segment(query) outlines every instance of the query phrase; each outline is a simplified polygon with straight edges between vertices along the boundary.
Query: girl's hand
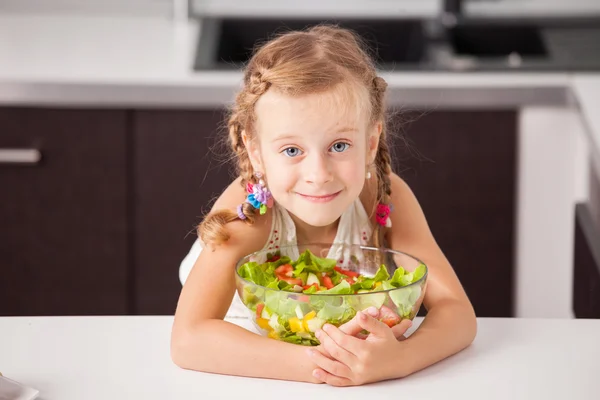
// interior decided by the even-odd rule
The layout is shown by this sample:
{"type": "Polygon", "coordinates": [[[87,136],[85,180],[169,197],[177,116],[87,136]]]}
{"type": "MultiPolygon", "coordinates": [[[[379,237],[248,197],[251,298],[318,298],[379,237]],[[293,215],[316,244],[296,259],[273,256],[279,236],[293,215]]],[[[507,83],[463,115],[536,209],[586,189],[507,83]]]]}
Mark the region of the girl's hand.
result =
{"type": "MultiPolygon", "coordinates": [[[[335,386],[353,386],[402,376],[402,360],[400,355],[404,345],[398,341],[393,330],[385,324],[362,312],[358,312],[356,317],[359,327],[370,332],[369,336],[364,340],[349,335],[332,325],[326,324],[321,331],[316,333],[327,356],[317,349],[307,349],[310,359],[319,367],[312,372],[315,377],[325,383],[335,386]]],[[[396,332],[403,330],[402,334],[411,326],[412,322],[404,319],[398,326],[396,332]]]]}
{"type": "MultiPolygon", "coordinates": [[[[364,339],[368,336],[362,333],[363,329],[359,322],[359,317],[357,314],[352,320],[340,326],[339,330],[348,335],[364,339]]],[[[408,329],[412,326],[412,321],[408,327],[405,325],[409,322],[404,322],[396,325],[391,328],[393,333],[397,340],[401,341],[406,339],[405,334],[408,329]]],[[[376,307],[371,307],[364,311],[369,315],[377,319],[380,315],[380,311],[376,307]]]]}

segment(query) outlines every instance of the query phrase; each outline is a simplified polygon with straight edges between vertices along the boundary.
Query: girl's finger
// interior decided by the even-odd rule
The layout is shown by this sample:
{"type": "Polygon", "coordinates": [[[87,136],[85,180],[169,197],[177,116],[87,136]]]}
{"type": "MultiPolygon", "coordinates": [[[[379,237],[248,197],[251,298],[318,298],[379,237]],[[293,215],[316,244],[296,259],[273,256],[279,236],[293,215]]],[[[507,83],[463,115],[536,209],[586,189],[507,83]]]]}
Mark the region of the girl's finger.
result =
{"type": "Polygon", "coordinates": [[[318,368],[313,371],[313,376],[322,381],[332,386],[351,386],[354,384],[349,379],[335,376],[320,368],[318,368]]]}
{"type": "MultiPolygon", "coordinates": [[[[357,360],[356,356],[344,348],[340,346],[337,342],[333,340],[325,330],[319,330],[317,333],[317,338],[320,340],[321,344],[332,358],[348,366],[354,365],[357,360]]],[[[348,339],[352,337],[345,335],[348,339]]],[[[345,334],[340,332],[341,336],[345,334]]],[[[360,339],[352,338],[358,341],[360,339]]],[[[344,343],[346,341],[341,341],[344,343]]]]}
{"type": "Polygon", "coordinates": [[[322,369],[333,375],[340,377],[346,378],[350,378],[352,374],[351,370],[345,365],[338,361],[329,358],[325,356],[320,352],[316,350],[312,349],[307,349],[307,352],[311,360],[318,366],[322,369]]]}
{"type": "Polygon", "coordinates": [[[335,341],[337,345],[351,353],[352,355],[357,356],[363,352],[365,346],[364,342],[365,341],[350,335],[347,335],[338,328],[330,324],[325,324],[323,328],[327,333],[333,341],[335,341]]]}
{"type": "Polygon", "coordinates": [[[360,312],[356,314],[359,316],[358,321],[361,327],[366,330],[370,332],[370,334],[379,337],[386,337],[389,333],[390,329],[388,325],[366,314],[360,312]]]}
{"type": "MultiPolygon", "coordinates": [[[[358,336],[363,329],[360,325],[358,321],[358,314],[347,323],[340,326],[339,329],[344,333],[351,336],[358,336]]],[[[365,312],[374,317],[378,317],[380,311],[374,307],[371,307],[364,311],[365,312]]]]}
{"type": "Polygon", "coordinates": [[[401,341],[405,339],[404,335],[408,329],[412,326],[412,321],[408,319],[404,319],[398,324],[392,327],[392,331],[397,339],[401,341]]]}

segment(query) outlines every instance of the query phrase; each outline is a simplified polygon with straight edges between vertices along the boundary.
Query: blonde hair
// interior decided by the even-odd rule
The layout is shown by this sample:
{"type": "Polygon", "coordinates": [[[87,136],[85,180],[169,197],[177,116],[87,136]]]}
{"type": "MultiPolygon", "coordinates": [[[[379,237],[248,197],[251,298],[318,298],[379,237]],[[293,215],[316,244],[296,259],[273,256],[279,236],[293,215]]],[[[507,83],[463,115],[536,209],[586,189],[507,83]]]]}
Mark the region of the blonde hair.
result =
{"type": "MultiPolygon", "coordinates": [[[[383,126],[374,163],[377,171],[377,199],[379,203],[389,204],[391,192],[389,176],[391,172],[391,160],[386,135],[384,98],[387,86],[385,80],[377,76],[376,67],[360,37],[352,31],[333,25],[319,25],[303,31],[294,31],[281,34],[258,49],[249,62],[244,71],[243,87],[236,96],[235,102],[229,111],[228,129],[230,146],[238,162],[237,167],[243,189],[249,183],[257,183],[247,150],[242,140],[242,131],[251,139],[255,136],[255,106],[259,98],[270,88],[291,96],[325,92],[341,84],[350,84],[362,86],[368,98],[366,102],[370,111],[369,120],[371,124],[381,122],[383,126]]],[[[198,234],[203,242],[210,245],[217,245],[225,242],[230,238],[225,225],[240,218],[235,210],[221,209],[208,214],[198,228],[198,234]]],[[[250,204],[244,201],[242,211],[246,217],[243,221],[248,224],[254,223],[258,211],[250,204]]],[[[377,224],[370,242],[378,248],[383,245],[384,227],[377,224]]]]}

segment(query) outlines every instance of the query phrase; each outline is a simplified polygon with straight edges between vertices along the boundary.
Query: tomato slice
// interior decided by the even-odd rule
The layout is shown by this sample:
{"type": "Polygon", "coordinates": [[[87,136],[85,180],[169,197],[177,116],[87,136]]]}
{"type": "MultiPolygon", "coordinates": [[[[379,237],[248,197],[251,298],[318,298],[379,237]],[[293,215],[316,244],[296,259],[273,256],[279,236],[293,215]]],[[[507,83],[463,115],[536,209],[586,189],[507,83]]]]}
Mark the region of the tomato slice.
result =
{"type": "Polygon", "coordinates": [[[261,318],[262,312],[265,306],[265,304],[264,303],[260,303],[257,305],[256,312],[257,318],[261,318]]]}
{"type": "Polygon", "coordinates": [[[358,277],[359,275],[359,273],[352,271],[344,269],[338,266],[334,267],[334,268],[336,271],[349,277],[358,277]]]}
{"type": "Polygon", "coordinates": [[[284,276],[288,273],[293,271],[293,267],[289,264],[283,264],[275,269],[275,273],[279,275],[284,275],[284,276]]]}
{"type": "Polygon", "coordinates": [[[291,285],[297,285],[302,286],[303,284],[303,282],[301,278],[296,278],[285,276],[287,275],[276,274],[277,278],[286,282],[290,284],[291,285]]]}
{"type": "Polygon", "coordinates": [[[398,324],[401,320],[401,318],[394,311],[389,308],[385,306],[382,306],[380,310],[380,321],[384,323],[390,327],[392,327],[398,324]]]}
{"type": "Polygon", "coordinates": [[[278,261],[281,257],[279,255],[275,255],[273,256],[268,260],[266,261],[270,262],[273,262],[278,261]]]}
{"type": "Polygon", "coordinates": [[[310,285],[305,285],[303,286],[303,290],[306,290],[313,286],[315,286],[316,289],[319,290],[319,285],[316,283],[314,283],[310,285]]]}
{"type": "Polygon", "coordinates": [[[322,278],[323,284],[327,289],[330,289],[334,287],[334,286],[330,277],[329,276],[325,276],[322,278]]]}

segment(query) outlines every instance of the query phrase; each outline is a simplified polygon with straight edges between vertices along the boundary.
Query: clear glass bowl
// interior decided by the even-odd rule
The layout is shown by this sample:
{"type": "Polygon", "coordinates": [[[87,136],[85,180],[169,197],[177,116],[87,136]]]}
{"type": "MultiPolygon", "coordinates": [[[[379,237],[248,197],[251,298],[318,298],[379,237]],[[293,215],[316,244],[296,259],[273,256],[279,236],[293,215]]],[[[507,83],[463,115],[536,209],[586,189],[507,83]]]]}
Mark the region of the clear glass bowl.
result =
{"type": "Polygon", "coordinates": [[[362,311],[374,306],[380,311],[378,319],[390,326],[394,326],[404,319],[413,319],[419,311],[424,297],[428,274],[427,267],[418,259],[405,253],[389,249],[369,247],[360,245],[312,243],[298,246],[283,246],[275,251],[260,251],[240,259],[236,267],[236,285],[239,296],[248,310],[250,317],[261,334],[279,340],[302,345],[313,346],[320,344],[314,333],[326,322],[338,326],[350,321],[358,311],[362,311]],[[378,287],[376,291],[352,294],[308,294],[274,289],[258,285],[240,276],[240,267],[249,262],[264,263],[276,255],[289,257],[294,262],[308,248],[315,256],[336,260],[336,266],[370,277],[374,277],[381,265],[385,265],[390,279],[398,268],[403,268],[410,283],[413,271],[421,264],[426,272],[421,278],[405,286],[389,288],[378,287]]]}

